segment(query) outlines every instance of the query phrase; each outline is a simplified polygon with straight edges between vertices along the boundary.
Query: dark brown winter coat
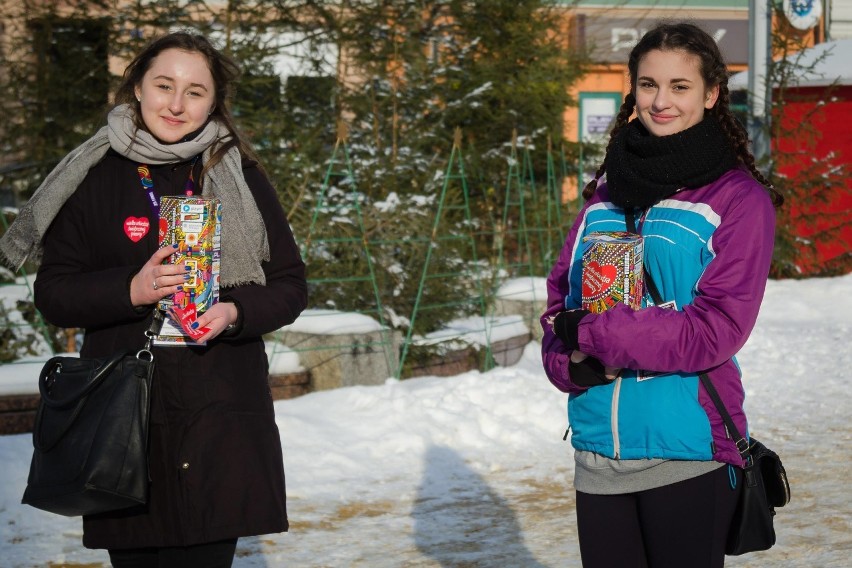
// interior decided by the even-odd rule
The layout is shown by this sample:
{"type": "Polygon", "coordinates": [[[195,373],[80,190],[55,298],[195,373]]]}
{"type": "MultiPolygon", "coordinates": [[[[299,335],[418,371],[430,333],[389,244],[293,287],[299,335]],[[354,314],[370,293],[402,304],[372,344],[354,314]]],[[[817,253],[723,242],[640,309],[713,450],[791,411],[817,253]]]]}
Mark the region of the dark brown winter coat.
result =
{"type": "MultiPolygon", "coordinates": [[[[272,259],[263,264],[267,285],[249,285],[221,291],[221,299],[236,302],[240,315],[236,331],[212,341],[205,347],[154,347],[156,369],[153,382],[150,439],[150,497],[149,504],[112,513],[85,517],[83,544],[90,548],[121,548],[182,546],[236,537],[287,531],[287,523],[282,451],[267,379],[269,369],[261,335],[293,322],[305,306],[307,297],[303,263],[285,215],[267,178],[254,164],[244,164],[245,177],[266,224],[272,259]]],[[[60,212],[45,236],[44,256],[35,285],[35,303],[48,321],[58,326],[86,328],[81,356],[104,357],[120,349],[141,347],[152,308],[134,309],[129,298],[129,281],[158,247],[157,220],[136,172],[137,164],[111,151],[89,174],[60,212]],[[135,243],[125,230],[125,220],[148,218],[151,230],[135,243]]],[[[190,166],[190,162],[150,167],[157,196],[183,194],[190,166]]]]}

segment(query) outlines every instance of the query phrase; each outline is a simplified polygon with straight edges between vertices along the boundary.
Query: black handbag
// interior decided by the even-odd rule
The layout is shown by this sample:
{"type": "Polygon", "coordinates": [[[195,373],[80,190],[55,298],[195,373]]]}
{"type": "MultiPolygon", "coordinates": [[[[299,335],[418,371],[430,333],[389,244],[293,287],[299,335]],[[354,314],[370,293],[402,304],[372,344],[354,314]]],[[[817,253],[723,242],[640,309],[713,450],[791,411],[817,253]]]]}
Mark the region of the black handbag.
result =
{"type": "Polygon", "coordinates": [[[750,438],[746,465],[743,473],[743,484],[738,505],[730,526],[726,546],[726,555],[739,555],[749,552],[766,550],[772,547],[776,541],[774,526],[775,507],[782,507],[790,501],[790,490],[785,470],[778,455],[753,438],[750,438]]]}
{"type": "Polygon", "coordinates": [[[752,437],[747,441],[742,437],[706,373],[702,373],[698,376],[718,410],[744,461],[743,480],[738,503],[730,525],[726,543],[726,554],[734,556],[756,551],[769,550],[777,541],[774,526],[775,507],[780,508],[789,503],[791,495],[786,472],[779,456],[752,437]]]}
{"type": "MultiPolygon", "coordinates": [[[[729,434],[736,443],[737,448],[745,463],[739,501],[730,525],[726,543],[726,554],[731,556],[770,549],[776,542],[774,526],[775,507],[781,508],[790,501],[790,489],[786,472],[778,455],[753,438],[746,440],[739,432],[707,373],[700,373],[699,378],[720,414],[729,434]]],[[[663,304],[663,299],[647,269],[644,274],[646,287],[657,306],[663,304]]],[[[625,212],[626,226],[630,232],[637,233],[633,210],[625,212]]]]}
{"type": "Polygon", "coordinates": [[[89,515],[143,504],[147,501],[149,477],[147,458],[148,425],[151,387],[154,365],[150,342],[162,323],[162,317],[155,316],[146,334],[148,340],[144,348],[135,353],[122,351],[106,358],[53,357],[44,364],[39,379],[40,399],[33,432],[34,451],[22,503],[50,512],[67,516],[89,515]]]}

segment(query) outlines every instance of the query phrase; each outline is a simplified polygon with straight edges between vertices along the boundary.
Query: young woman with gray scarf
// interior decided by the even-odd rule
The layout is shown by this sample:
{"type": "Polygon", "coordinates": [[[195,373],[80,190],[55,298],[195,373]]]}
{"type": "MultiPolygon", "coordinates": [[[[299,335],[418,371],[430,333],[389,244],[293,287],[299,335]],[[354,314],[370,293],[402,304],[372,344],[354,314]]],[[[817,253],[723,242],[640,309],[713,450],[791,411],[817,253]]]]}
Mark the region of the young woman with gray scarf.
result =
{"type": "Polygon", "coordinates": [[[122,348],[139,348],[157,301],[178,292],[185,281],[185,266],[163,263],[176,249],[158,246],[158,202],[166,195],[183,195],[189,182],[205,197],[215,197],[222,203],[220,301],[198,317],[199,328],[209,329],[196,346],[154,347],[156,367],[153,383],[150,425],[150,499],[146,505],[83,518],[85,547],[108,549],[113,566],[231,566],[238,537],[287,531],[282,450],[267,381],[267,362],[262,335],[294,321],[308,302],[304,266],[279,199],[248,145],[235,128],[227,99],[239,69],[202,36],[179,32],[154,40],[128,66],[106,126],[65,158],[45,180],[0,241],[0,249],[8,265],[18,269],[27,259],[41,261],[34,288],[36,305],[48,321],[60,327],[85,328],[81,356],[102,358],[122,348]],[[138,167],[148,165],[151,186],[141,183],[138,167]]]}

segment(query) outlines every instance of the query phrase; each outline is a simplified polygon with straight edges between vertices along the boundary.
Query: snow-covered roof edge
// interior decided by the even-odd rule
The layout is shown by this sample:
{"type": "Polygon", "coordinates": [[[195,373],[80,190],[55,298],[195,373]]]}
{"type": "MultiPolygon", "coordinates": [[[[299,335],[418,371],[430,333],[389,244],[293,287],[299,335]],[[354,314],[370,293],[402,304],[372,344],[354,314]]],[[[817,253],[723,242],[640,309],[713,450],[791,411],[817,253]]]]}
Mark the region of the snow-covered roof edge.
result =
{"type": "MultiPolygon", "coordinates": [[[[852,39],[841,39],[824,42],[795,54],[789,55],[788,59],[805,68],[814,67],[804,74],[792,87],[812,87],[827,86],[836,83],[840,85],[852,85],[852,39]],[[821,58],[819,62],[814,64],[821,58]]],[[[733,75],[729,80],[728,84],[730,90],[748,89],[748,70],[733,75]]]]}

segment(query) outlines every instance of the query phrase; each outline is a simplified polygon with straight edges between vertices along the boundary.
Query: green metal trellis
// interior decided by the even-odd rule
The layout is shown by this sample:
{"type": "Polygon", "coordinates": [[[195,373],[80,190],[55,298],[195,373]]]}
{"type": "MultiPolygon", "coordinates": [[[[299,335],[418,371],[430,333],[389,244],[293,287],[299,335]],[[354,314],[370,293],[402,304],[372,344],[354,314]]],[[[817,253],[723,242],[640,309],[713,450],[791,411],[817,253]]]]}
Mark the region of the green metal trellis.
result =
{"type": "MultiPolygon", "coordinates": [[[[431,279],[438,279],[470,277],[470,273],[451,273],[445,272],[437,273],[430,271],[431,261],[436,250],[449,241],[458,241],[469,247],[474,268],[479,266],[473,232],[474,224],[471,213],[468,188],[461,149],[461,131],[457,128],[454,135],[454,142],[445,173],[430,238],[426,248],[425,259],[408,329],[403,345],[397,376],[401,377],[405,362],[411,345],[418,312],[425,309],[467,304],[466,300],[450,301],[437,305],[428,306],[421,303],[426,286],[431,279]],[[453,210],[461,211],[464,221],[465,229],[464,234],[453,234],[452,230],[442,231],[446,215],[453,210]],[[461,189],[461,204],[454,204],[450,196],[450,191],[461,189]],[[451,184],[454,180],[459,184],[451,184]]],[[[490,336],[490,329],[488,325],[483,282],[481,274],[474,278],[477,284],[479,310],[483,320],[483,330],[486,340],[485,371],[493,367],[490,336]]],[[[460,286],[459,291],[465,290],[465,286],[460,286]]]]}
{"type": "Polygon", "coordinates": [[[509,277],[534,276],[532,248],[529,237],[529,232],[525,199],[525,186],[521,173],[517,150],[517,134],[513,133],[512,145],[504,200],[502,222],[495,232],[498,252],[497,256],[499,265],[509,277]]]}
{"type": "Polygon", "coordinates": [[[522,156],[522,190],[525,196],[524,214],[532,218],[526,223],[526,230],[536,239],[530,244],[531,252],[530,263],[532,267],[533,273],[541,273],[547,265],[547,250],[545,244],[549,227],[544,224],[541,218],[541,209],[549,207],[546,201],[550,194],[544,193],[545,202],[542,202],[537,190],[533,165],[531,146],[528,139],[524,139],[522,156]]]}
{"type": "Polygon", "coordinates": [[[389,327],[386,322],[369,242],[364,225],[361,204],[363,197],[358,191],[347,144],[345,127],[341,125],[336,143],[333,149],[313,212],[312,218],[302,248],[302,255],[307,263],[313,252],[325,246],[349,245],[361,252],[367,271],[363,274],[354,274],[344,277],[308,278],[309,284],[356,283],[367,283],[371,286],[375,301],[375,308],[371,310],[349,310],[364,314],[374,314],[381,327],[381,342],[360,343],[358,347],[382,347],[388,371],[393,370],[396,357],[391,354],[394,348],[389,327]],[[321,214],[355,220],[357,234],[350,236],[323,236],[323,225],[318,224],[321,214]],[[342,202],[333,205],[329,199],[329,189],[333,186],[349,187],[348,198],[342,202]]]}
{"type": "Polygon", "coordinates": [[[547,246],[543,260],[546,267],[552,267],[564,242],[566,236],[563,230],[562,217],[561,178],[557,176],[550,137],[548,135],[547,144],[546,161],[547,177],[546,186],[547,190],[546,231],[547,246]]]}

